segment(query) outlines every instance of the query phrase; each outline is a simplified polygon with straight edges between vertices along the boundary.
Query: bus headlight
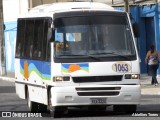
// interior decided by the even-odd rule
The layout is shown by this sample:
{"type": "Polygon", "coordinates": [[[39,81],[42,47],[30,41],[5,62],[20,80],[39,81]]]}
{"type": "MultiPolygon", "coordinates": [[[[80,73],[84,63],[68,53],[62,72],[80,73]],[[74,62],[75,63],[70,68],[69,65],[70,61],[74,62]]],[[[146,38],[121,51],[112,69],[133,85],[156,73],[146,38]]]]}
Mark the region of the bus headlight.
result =
{"type": "Polygon", "coordinates": [[[68,76],[57,76],[53,77],[53,82],[59,82],[66,81],[70,81],[70,77],[68,76]]]}
{"type": "Polygon", "coordinates": [[[140,74],[125,74],[125,79],[140,79],[140,74]]]}

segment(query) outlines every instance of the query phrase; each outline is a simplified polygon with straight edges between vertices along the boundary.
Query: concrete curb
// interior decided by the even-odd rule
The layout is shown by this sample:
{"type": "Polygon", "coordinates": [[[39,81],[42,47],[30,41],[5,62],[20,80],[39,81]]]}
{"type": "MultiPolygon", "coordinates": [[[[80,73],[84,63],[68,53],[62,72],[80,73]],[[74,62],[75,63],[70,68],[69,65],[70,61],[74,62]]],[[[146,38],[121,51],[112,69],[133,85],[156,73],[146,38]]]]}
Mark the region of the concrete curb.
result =
{"type": "Polygon", "coordinates": [[[15,78],[7,77],[0,77],[0,80],[8,81],[13,82],[15,82],[15,78]]]}

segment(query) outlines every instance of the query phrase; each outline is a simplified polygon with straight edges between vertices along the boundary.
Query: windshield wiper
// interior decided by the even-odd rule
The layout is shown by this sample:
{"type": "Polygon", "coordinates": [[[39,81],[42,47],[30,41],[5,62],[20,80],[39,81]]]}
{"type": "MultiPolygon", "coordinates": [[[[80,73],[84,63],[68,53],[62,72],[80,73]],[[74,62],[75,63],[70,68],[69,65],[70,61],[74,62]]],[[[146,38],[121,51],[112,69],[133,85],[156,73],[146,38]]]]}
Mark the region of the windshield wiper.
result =
{"type": "MultiPolygon", "coordinates": [[[[97,52],[99,53],[94,53],[94,55],[104,54],[109,55],[107,54],[116,55],[122,57],[130,61],[130,58],[126,56],[122,55],[112,52],[97,52]]],[[[92,53],[92,55],[93,55],[93,54],[92,53]]]]}
{"type": "Polygon", "coordinates": [[[101,61],[99,58],[91,55],[87,55],[88,57],[98,61],[101,61]]]}
{"type": "Polygon", "coordinates": [[[84,55],[72,54],[64,54],[60,55],[56,55],[59,56],[86,56],[84,55]]]}
{"type": "Polygon", "coordinates": [[[79,56],[78,59],[81,55],[84,59],[84,57],[88,57],[95,60],[100,61],[102,61],[100,59],[94,56],[90,55],[84,55],[72,54],[64,54],[60,55],[57,55],[57,57],[61,57],[65,56],[63,57],[70,56],[74,56],[70,58],[73,58],[75,56],[79,56]]]}
{"type": "Polygon", "coordinates": [[[56,55],[57,58],[63,57],[62,58],[64,57],[65,58],[78,58],[86,56],[84,55],[72,54],[59,54],[61,55],[56,55]]]}

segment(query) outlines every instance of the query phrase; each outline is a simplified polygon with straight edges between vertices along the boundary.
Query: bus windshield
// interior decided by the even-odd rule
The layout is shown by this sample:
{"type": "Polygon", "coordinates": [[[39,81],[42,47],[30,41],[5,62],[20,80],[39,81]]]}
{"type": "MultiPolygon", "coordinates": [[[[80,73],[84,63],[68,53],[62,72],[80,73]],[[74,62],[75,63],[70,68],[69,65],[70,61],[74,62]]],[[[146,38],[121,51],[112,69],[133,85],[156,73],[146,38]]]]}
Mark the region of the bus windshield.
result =
{"type": "Polygon", "coordinates": [[[95,57],[100,58],[104,58],[116,56],[121,59],[122,57],[120,56],[124,56],[127,58],[131,60],[134,55],[134,60],[136,55],[133,40],[129,23],[126,16],[125,15],[121,16],[112,15],[108,16],[100,15],[102,16],[86,16],[62,18],[58,18],[55,22],[55,57],[58,58],[80,58],[78,57],[85,58],[95,57]]]}

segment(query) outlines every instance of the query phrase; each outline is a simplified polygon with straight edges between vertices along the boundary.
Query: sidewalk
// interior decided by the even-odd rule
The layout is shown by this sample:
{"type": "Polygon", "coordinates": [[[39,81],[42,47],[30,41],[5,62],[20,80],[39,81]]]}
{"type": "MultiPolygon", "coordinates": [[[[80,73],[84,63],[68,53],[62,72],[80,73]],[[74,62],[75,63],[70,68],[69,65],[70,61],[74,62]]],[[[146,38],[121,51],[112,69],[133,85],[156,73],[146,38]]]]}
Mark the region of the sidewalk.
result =
{"type": "Polygon", "coordinates": [[[0,76],[0,80],[10,81],[11,82],[15,82],[15,74],[13,73],[7,73],[6,75],[2,76],[0,76]]]}
{"type": "Polygon", "coordinates": [[[151,85],[151,77],[146,75],[142,75],[141,78],[140,83],[141,81],[141,94],[144,95],[160,95],[160,77],[157,77],[158,82],[159,84],[157,86],[151,85]]]}
{"type": "MultiPolygon", "coordinates": [[[[157,79],[159,83],[159,85],[157,86],[151,85],[151,77],[146,75],[141,75],[141,81],[140,79],[141,89],[141,94],[144,95],[160,95],[160,76],[158,77],[157,78],[157,79]]],[[[15,81],[14,76],[14,74],[10,73],[8,73],[8,74],[4,76],[0,76],[0,80],[3,80],[13,82],[15,81]]]]}

